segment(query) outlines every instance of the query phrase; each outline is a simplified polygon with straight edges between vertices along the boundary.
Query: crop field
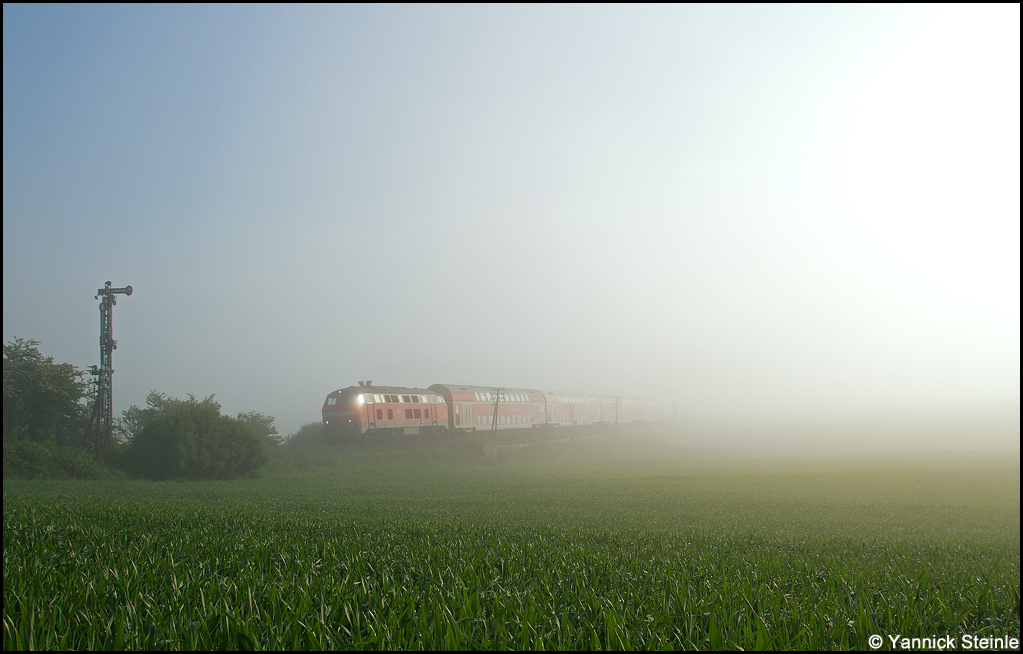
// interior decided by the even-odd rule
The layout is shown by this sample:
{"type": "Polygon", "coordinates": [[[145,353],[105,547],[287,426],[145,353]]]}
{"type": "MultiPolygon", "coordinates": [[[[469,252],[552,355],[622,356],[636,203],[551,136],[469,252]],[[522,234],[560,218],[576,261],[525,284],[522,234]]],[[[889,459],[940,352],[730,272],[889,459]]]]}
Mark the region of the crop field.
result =
{"type": "Polygon", "coordinates": [[[502,450],[496,463],[463,449],[293,453],[276,457],[260,478],[232,482],[4,481],[4,649],[440,649],[710,649],[865,649],[870,635],[1020,637],[1019,452],[761,461],[695,461],[657,454],[653,444],[635,441],[618,444],[602,438],[502,450]]]}

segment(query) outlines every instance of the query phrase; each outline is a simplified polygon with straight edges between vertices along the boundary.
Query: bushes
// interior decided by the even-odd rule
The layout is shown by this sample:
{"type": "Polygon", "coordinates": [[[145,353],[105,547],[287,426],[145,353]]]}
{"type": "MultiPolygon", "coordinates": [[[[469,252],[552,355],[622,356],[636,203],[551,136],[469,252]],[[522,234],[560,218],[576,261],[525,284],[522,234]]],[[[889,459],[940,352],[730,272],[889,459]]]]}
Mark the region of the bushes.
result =
{"type": "Polygon", "coordinates": [[[290,449],[297,448],[323,448],[326,444],[324,433],[323,424],[319,421],[304,423],[296,433],[289,435],[283,442],[282,447],[290,449]]]}
{"type": "Polygon", "coordinates": [[[3,475],[23,478],[94,479],[115,477],[127,473],[153,479],[231,479],[243,477],[267,463],[266,438],[244,421],[220,414],[220,405],[210,398],[200,401],[191,396],[189,400],[165,399],[160,409],[160,415],[145,422],[131,442],[105,451],[103,464],[95,462],[88,453],[77,447],[57,445],[51,441],[5,441],[3,445],[3,475]]]}
{"type": "MultiPolygon", "coordinates": [[[[94,461],[94,440],[84,438],[90,409],[83,401],[87,399],[84,372],[69,363],[56,363],[52,357],[45,357],[39,350],[39,341],[16,338],[3,345],[3,475],[24,478],[93,479],[117,476],[117,472],[94,461]]],[[[106,443],[103,450],[108,451],[113,444],[106,443]]]]}
{"type": "Polygon", "coordinates": [[[131,442],[127,456],[127,462],[130,472],[152,479],[229,479],[241,477],[262,466],[267,460],[265,441],[251,426],[243,421],[220,415],[220,405],[209,397],[201,402],[190,396],[188,401],[168,400],[163,415],[148,422],[131,442]]]}
{"type": "Polygon", "coordinates": [[[80,443],[88,417],[87,407],[80,402],[84,398],[87,384],[83,380],[84,373],[70,363],[55,363],[53,357],[44,357],[38,347],[39,341],[16,338],[3,345],[3,439],[5,444],[15,441],[51,442],[61,446],[80,443]]]}
{"type": "Polygon", "coordinates": [[[69,479],[97,479],[111,476],[111,472],[96,462],[79,448],[68,446],[59,446],[51,442],[18,441],[3,443],[3,477],[16,477],[32,479],[46,478],[69,479]]]}
{"type": "Polygon", "coordinates": [[[90,423],[83,372],[69,363],[55,363],[52,357],[43,357],[36,341],[16,338],[3,346],[4,409],[3,432],[3,475],[34,478],[69,478],[90,479],[117,476],[125,472],[154,479],[230,479],[244,476],[267,462],[266,446],[280,441],[273,417],[257,412],[239,413],[237,419],[220,415],[220,406],[213,398],[180,400],[153,391],[146,399],[146,408],[130,407],[114,425],[115,441],[102,443],[102,465],[92,459],[94,441],[85,437],[86,426],[90,423]]]}

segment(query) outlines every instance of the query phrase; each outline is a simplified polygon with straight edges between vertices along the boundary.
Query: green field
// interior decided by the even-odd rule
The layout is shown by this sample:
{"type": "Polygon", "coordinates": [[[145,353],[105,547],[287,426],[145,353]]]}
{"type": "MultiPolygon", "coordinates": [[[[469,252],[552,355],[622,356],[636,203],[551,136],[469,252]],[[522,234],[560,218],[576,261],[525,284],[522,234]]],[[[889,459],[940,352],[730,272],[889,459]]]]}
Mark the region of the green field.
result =
{"type": "Polygon", "coordinates": [[[869,634],[1020,636],[1019,452],[760,461],[694,460],[660,447],[647,435],[503,448],[496,464],[467,449],[294,453],[275,457],[259,479],[228,482],[4,481],[4,649],[356,648],[689,649],[866,648],[869,634]]]}

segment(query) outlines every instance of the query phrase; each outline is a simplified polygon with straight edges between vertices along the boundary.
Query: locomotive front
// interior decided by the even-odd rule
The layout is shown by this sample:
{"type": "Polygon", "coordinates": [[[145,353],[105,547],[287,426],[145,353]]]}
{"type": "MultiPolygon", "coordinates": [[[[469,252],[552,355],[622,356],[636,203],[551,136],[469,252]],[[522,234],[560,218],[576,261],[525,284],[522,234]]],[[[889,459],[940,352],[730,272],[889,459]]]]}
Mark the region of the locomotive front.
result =
{"type": "Polygon", "coordinates": [[[364,388],[360,387],[349,387],[332,392],[326,397],[322,410],[323,423],[326,432],[343,436],[362,434],[367,430],[368,424],[364,388]]]}
{"type": "Polygon", "coordinates": [[[431,390],[414,388],[373,386],[371,382],[360,382],[358,386],[352,386],[332,392],[326,398],[322,408],[324,430],[328,440],[333,440],[370,433],[378,436],[419,434],[445,429],[448,416],[444,398],[431,390]]]}

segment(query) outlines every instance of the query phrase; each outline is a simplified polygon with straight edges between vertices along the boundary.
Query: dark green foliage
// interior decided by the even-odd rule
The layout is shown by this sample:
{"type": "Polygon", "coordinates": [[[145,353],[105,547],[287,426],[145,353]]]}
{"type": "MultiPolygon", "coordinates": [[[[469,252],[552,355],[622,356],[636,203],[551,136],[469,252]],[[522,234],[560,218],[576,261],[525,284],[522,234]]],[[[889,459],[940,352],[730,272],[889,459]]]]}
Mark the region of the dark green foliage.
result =
{"type": "Polygon", "coordinates": [[[296,448],[323,447],[326,443],[324,439],[324,428],[320,421],[304,423],[296,433],[290,435],[284,440],[283,445],[288,448],[296,448]]]}
{"type": "Polygon", "coordinates": [[[251,411],[246,413],[239,413],[236,419],[252,427],[259,436],[264,439],[268,448],[275,448],[281,444],[283,438],[279,433],[274,423],[276,418],[255,411],[251,411]]]}
{"type": "Polygon", "coordinates": [[[52,442],[20,441],[4,442],[3,451],[3,474],[5,478],[14,477],[32,479],[48,478],[53,479],[95,479],[111,477],[111,472],[99,464],[87,453],[75,446],[58,446],[52,442]]]}
{"type": "Polygon", "coordinates": [[[220,406],[211,396],[201,401],[190,395],[188,400],[162,399],[160,410],[162,414],[148,420],[137,435],[132,439],[127,459],[131,472],[152,479],[229,479],[241,477],[261,467],[267,460],[265,441],[251,426],[239,420],[220,415],[220,406]]]}
{"type": "Polygon", "coordinates": [[[118,437],[122,442],[129,443],[140,434],[145,426],[157,418],[166,415],[168,407],[177,400],[173,398],[167,398],[166,394],[153,390],[147,396],[145,409],[134,405],[122,412],[122,417],[117,421],[116,430],[118,437]]]}
{"type": "Polygon", "coordinates": [[[52,357],[44,357],[38,349],[39,341],[16,338],[3,346],[3,442],[20,441],[51,442],[61,446],[78,445],[82,442],[88,415],[87,409],[81,402],[85,394],[87,385],[83,380],[84,373],[70,363],[55,363],[52,357]]]}
{"type": "Polygon", "coordinates": [[[88,385],[83,381],[84,373],[70,363],[55,363],[52,357],[44,357],[39,350],[37,341],[16,338],[3,346],[3,472],[5,477],[94,479],[109,476],[110,472],[93,461],[91,452],[84,451],[83,446],[92,446],[92,442],[86,443],[84,432],[89,418],[88,407],[82,403],[88,385]]]}

